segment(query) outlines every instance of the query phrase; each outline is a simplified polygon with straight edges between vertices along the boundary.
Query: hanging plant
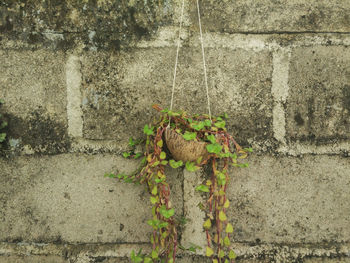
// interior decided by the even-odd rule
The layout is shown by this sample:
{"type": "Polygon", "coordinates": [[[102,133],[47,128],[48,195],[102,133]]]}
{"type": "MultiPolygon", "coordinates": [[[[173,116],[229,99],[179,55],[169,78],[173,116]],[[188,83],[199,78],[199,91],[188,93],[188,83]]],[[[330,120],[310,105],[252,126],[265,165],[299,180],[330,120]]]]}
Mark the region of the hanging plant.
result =
{"type": "Polygon", "coordinates": [[[227,186],[230,179],[229,174],[229,167],[247,167],[248,163],[243,163],[238,160],[246,158],[248,152],[252,152],[251,148],[241,148],[230,134],[226,130],[226,115],[211,118],[207,115],[199,115],[189,116],[185,111],[178,112],[162,109],[157,105],[152,106],[161,114],[159,120],[151,125],[145,125],[143,131],[147,139],[140,141],[129,139],[130,151],[123,153],[124,158],[142,158],[140,166],[133,174],[106,174],[106,176],[120,179],[127,183],[144,184],[150,194],[150,201],[152,205],[152,218],[146,222],[154,229],[150,238],[152,245],[152,252],[148,255],[132,252],[131,258],[133,262],[166,262],[170,263],[175,262],[176,254],[178,247],[178,227],[180,223],[174,216],[175,212],[170,200],[170,189],[164,167],[169,166],[173,168],[185,167],[189,172],[194,172],[206,165],[211,166],[211,174],[199,185],[195,189],[208,197],[202,208],[206,213],[207,217],[203,225],[207,239],[206,256],[212,258],[213,263],[224,263],[231,262],[236,256],[232,249],[231,242],[233,227],[226,216],[230,203],[226,195],[227,186]],[[145,141],[145,149],[143,153],[135,152],[136,144],[145,141]]]}

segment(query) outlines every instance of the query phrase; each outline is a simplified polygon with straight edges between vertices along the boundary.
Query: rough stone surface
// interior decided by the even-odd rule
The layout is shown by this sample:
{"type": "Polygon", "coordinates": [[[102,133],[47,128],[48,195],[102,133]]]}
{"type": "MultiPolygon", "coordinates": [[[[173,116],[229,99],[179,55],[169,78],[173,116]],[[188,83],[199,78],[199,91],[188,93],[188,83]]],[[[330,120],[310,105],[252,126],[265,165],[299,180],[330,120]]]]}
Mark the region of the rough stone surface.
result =
{"type": "Polygon", "coordinates": [[[65,72],[64,70],[65,62],[65,56],[62,52],[36,51],[20,51],[0,50],[0,58],[2,62],[0,65],[0,96],[6,102],[3,106],[2,111],[9,125],[6,130],[9,135],[9,146],[15,150],[23,150],[26,152],[56,153],[68,150],[69,144],[67,140],[66,99],[65,72]]]}
{"type": "Polygon", "coordinates": [[[120,45],[131,40],[152,34],[157,27],[169,23],[172,19],[174,2],[165,0],[159,1],[118,1],[108,0],[86,1],[72,0],[74,1],[53,1],[47,0],[39,1],[2,1],[0,4],[0,33],[12,34],[21,33],[20,38],[25,38],[30,42],[40,42],[47,32],[54,34],[68,32],[73,33],[84,33],[83,39],[88,42],[94,42],[96,46],[104,46],[104,41],[110,39],[109,35],[112,31],[114,34],[113,40],[115,49],[119,49],[120,45]]]}
{"type": "Polygon", "coordinates": [[[346,258],[344,257],[340,257],[338,258],[332,258],[334,259],[326,258],[315,258],[307,259],[303,262],[306,263],[349,263],[350,261],[350,257],[346,258]]]}
{"type": "Polygon", "coordinates": [[[68,263],[69,261],[63,259],[63,258],[56,256],[46,256],[40,255],[42,256],[0,256],[0,263],[43,263],[41,262],[50,263],[68,263]]]}
{"type": "Polygon", "coordinates": [[[287,99],[286,122],[286,132],[287,138],[291,140],[312,141],[319,143],[331,143],[335,140],[343,140],[350,139],[350,50],[348,47],[324,46],[313,46],[315,47],[296,48],[292,53],[289,76],[289,95],[287,99]]]}
{"type": "MultiPolygon", "coordinates": [[[[184,216],[188,219],[189,223],[186,224],[184,230],[182,234],[182,238],[181,243],[184,247],[189,248],[194,244],[200,247],[204,248],[206,245],[206,235],[203,229],[203,221],[205,217],[205,212],[201,210],[198,206],[198,200],[202,199],[199,192],[195,190],[195,186],[201,184],[204,178],[203,175],[203,169],[195,173],[189,172],[185,170],[184,173],[184,200],[186,200],[184,203],[184,216]]],[[[204,255],[204,250],[198,248],[197,252],[204,255]]],[[[204,200],[201,201],[204,202],[204,200]]]]}
{"type": "Polygon", "coordinates": [[[328,156],[313,156],[309,155],[302,158],[288,157],[255,156],[251,158],[249,168],[233,171],[228,193],[232,205],[229,214],[229,218],[233,218],[233,224],[235,228],[234,237],[235,241],[258,242],[280,242],[285,244],[298,243],[341,242],[349,242],[350,228],[349,210],[350,204],[349,177],[350,163],[348,158],[328,156]]]}
{"type": "Polygon", "coordinates": [[[43,263],[41,262],[50,263],[66,263],[70,262],[68,260],[64,260],[63,258],[55,256],[0,256],[0,262],[3,263],[43,263]]]}
{"type": "MultiPolygon", "coordinates": [[[[104,173],[113,171],[128,172],[135,168],[135,162],[127,161],[121,158],[110,155],[102,156],[94,156],[70,154],[47,157],[23,157],[7,160],[0,160],[1,173],[0,184],[0,241],[55,242],[83,242],[87,243],[96,242],[147,242],[150,229],[146,222],[151,216],[151,208],[148,194],[142,185],[135,188],[135,185],[122,183],[112,179],[103,177],[104,173]]],[[[172,199],[178,215],[182,215],[182,175],[176,171],[169,173],[169,180],[172,187],[172,199]]]]}
{"type": "MultiPolygon", "coordinates": [[[[132,250],[137,251],[141,249],[145,253],[150,252],[150,244],[122,244],[104,243],[76,244],[58,243],[54,244],[32,243],[0,243],[0,256],[8,256],[12,254],[21,257],[27,256],[31,254],[45,258],[46,256],[61,257],[68,260],[71,263],[91,263],[104,262],[111,263],[130,262],[129,256],[132,250]]],[[[237,255],[236,261],[247,263],[267,262],[284,263],[307,262],[332,262],[338,260],[342,263],[348,263],[346,262],[350,257],[350,243],[344,243],[324,244],[321,249],[319,244],[295,245],[288,246],[281,244],[263,244],[241,243],[234,243],[233,245],[237,255]]],[[[195,255],[192,253],[185,253],[180,249],[177,258],[177,262],[185,263],[190,262],[207,262],[203,256],[195,255]]]]}
{"type": "MultiPolygon", "coordinates": [[[[136,167],[136,163],[111,154],[126,151],[129,136],[141,137],[144,124],[152,122],[157,113],[150,108],[154,102],[169,107],[182,0],[132,0],[128,1],[106,0],[2,0],[0,4],[0,98],[6,101],[0,112],[10,124],[6,131],[8,140],[0,148],[0,262],[10,263],[122,263],[131,261],[129,257],[132,250],[150,252],[149,234],[151,229],[146,222],[151,216],[149,196],[145,188],[102,177],[105,172],[117,171],[126,172],[136,167]]],[[[228,216],[235,228],[232,246],[238,257],[236,262],[311,263],[350,263],[350,160],[350,70],[350,2],[346,0],[259,0],[202,0],[200,1],[204,45],[208,72],[210,102],[213,115],[228,112],[227,128],[242,146],[254,146],[248,169],[233,170],[228,192],[231,203],[228,216]]],[[[174,109],[186,109],[190,113],[207,113],[207,104],[195,1],[185,1],[184,21],[180,36],[181,44],[175,91],[174,109]]],[[[189,247],[193,242],[204,247],[205,240],[202,229],[203,214],[196,205],[204,198],[194,190],[206,174],[191,174],[180,170],[166,172],[173,192],[171,199],[178,216],[189,218],[187,225],[179,227],[179,244],[189,247]]],[[[177,263],[210,262],[199,250],[193,255],[179,249],[177,263]]]]}
{"type": "MultiPolygon", "coordinates": [[[[82,86],[83,98],[84,126],[84,137],[90,139],[109,139],[124,141],[130,136],[140,136],[144,125],[150,121],[155,114],[151,107],[154,102],[166,107],[170,105],[172,78],[175,54],[174,48],[159,48],[157,49],[134,49],[127,52],[120,52],[117,56],[102,52],[85,54],[82,60],[83,82],[82,86]]],[[[227,112],[230,117],[228,121],[228,127],[241,142],[263,141],[266,145],[273,135],[272,128],[272,102],[271,89],[272,59],[270,52],[258,52],[242,50],[216,49],[207,49],[208,70],[210,78],[209,94],[211,99],[212,113],[216,115],[227,112]]],[[[194,113],[207,113],[207,100],[203,77],[203,70],[200,49],[182,48],[180,54],[174,101],[174,107],[194,113]]]]}
{"type": "MultiPolygon", "coordinates": [[[[350,9],[350,3],[346,1],[340,0],[329,1],[325,0],[312,0],[308,1],[298,0],[278,0],[274,1],[266,0],[261,1],[249,0],[227,0],[223,1],[205,0],[200,2],[201,16],[203,26],[206,30],[231,33],[236,32],[303,32],[307,31],[318,32],[350,32],[350,19],[349,15],[350,9]]],[[[196,1],[193,1],[191,7],[191,20],[194,25],[198,24],[196,1]]]]}

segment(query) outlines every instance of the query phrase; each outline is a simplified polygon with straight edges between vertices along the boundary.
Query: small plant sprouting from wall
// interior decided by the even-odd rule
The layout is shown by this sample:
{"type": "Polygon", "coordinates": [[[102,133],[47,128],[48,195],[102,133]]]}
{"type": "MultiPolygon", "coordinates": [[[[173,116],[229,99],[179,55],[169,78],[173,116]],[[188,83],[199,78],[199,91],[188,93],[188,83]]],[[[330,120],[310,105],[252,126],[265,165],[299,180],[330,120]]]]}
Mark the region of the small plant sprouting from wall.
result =
{"type": "MultiPolygon", "coordinates": [[[[207,201],[199,206],[205,211],[207,216],[203,226],[207,239],[207,245],[205,249],[206,256],[212,259],[212,263],[228,263],[233,261],[236,256],[231,244],[233,228],[227,217],[227,213],[230,203],[226,195],[227,186],[230,179],[229,174],[229,167],[248,167],[247,163],[240,162],[253,149],[249,148],[241,148],[230,134],[225,130],[227,114],[217,117],[210,117],[206,115],[196,115],[190,116],[184,111],[176,112],[160,108],[157,104],[152,107],[162,114],[158,121],[152,125],[145,125],[143,132],[147,136],[145,140],[129,140],[130,151],[122,153],[124,157],[136,159],[142,157],[140,167],[131,174],[106,174],[105,176],[122,180],[127,183],[144,184],[150,194],[151,210],[152,218],[146,222],[153,230],[150,239],[153,248],[149,255],[144,255],[140,250],[138,253],[132,252],[131,260],[136,263],[164,262],[169,263],[174,263],[178,248],[184,249],[178,242],[178,227],[182,223],[174,217],[175,212],[170,199],[170,189],[164,167],[169,166],[173,168],[183,167],[193,173],[207,164],[210,168],[211,172],[203,183],[197,186],[196,190],[206,195],[207,201]],[[145,152],[136,152],[136,145],[145,142],[145,152]]],[[[190,247],[189,251],[194,251],[190,247]]]]}
{"type": "MultiPolygon", "coordinates": [[[[0,114],[0,149],[1,147],[1,143],[3,143],[5,141],[6,137],[6,133],[1,131],[7,126],[7,122],[3,120],[3,117],[1,113],[0,114]]],[[[0,101],[0,108],[4,102],[1,98],[0,101]]]]}

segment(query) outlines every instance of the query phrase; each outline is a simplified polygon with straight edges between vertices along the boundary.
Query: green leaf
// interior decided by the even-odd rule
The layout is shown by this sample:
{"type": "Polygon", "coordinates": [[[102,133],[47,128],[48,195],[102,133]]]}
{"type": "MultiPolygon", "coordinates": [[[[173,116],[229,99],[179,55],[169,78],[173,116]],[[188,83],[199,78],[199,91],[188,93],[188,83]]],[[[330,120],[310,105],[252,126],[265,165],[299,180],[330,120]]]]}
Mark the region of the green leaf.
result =
{"type": "Polygon", "coordinates": [[[166,179],[164,178],[156,178],[155,181],[156,183],[160,183],[164,181],[166,179]]]}
{"type": "Polygon", "coordinates": [[[215,144],[216,143],[216,139],[214,135],[210,134],[212,135],[208,135],[207,138],[212,144],[215,144]]]}
{"type": "Polygon", "coordinates": [[[226,200],[223,207],[226,208],[228,208],[230,203],[228,199],[226,199],[226,200]]]}
{"type": "Polygon", "coordinates": [[[196,171],[200,168],[193,162],[191,162],[187,161],[185,166],[187,171],[194,172],[196,171]]]}
{"type": "Polygon", "coordinates": [[[151,203],[153,204],[157,203],[158,199],[157,197],[151,196],[150,199],[151,203]]]}
{"type": "Polygon", "coordinates": [[[134,145],[135,147],[135,143],[132,137],[130,137],[129,140],[129,146],[133,147],[134,145]]]}
{"type": "Polygon", "coordinates": [[[206,119],[204,122],[204,125],[208,127],[211,127],[212,123],[211,124],[211,120],[206,119]]]}
{"type": "Polygon", "coordinates": [[[145,257],[144,259],[144,263],[153,263],[152,259],[148,257],[145,257]]]}
{"type": "Polygon", "coordinates": [[[154,186],[151,192],[153,194],[151,195],[156,195],[157,193],[157,186],[154,186]]]}
{"type": "Polygon", "coordinates": [[[210,229],[212,224],[211,225],[211,221],[212,220],[208,219],[204,222],[203,227],[203,228],[209,230],[210,229]]]}
{"type": "Polygon", "coordinates": [[[139,254],[136,255],[134,249],[131,253],[131,259],[133,263],[141,263],[143,260],[141,254],[140,256],[140,251],[139,254]]]}
{"type": "Polygon", "coordinates": [[[175,212],[173,208],[168,210],[168,208],[167,210],[164,204],[160,209],[159,211],[161,215],[167,219],[168,219],[173,216],[175,212]]]}
{"type": "Polygon", "coordinates": [[[233,227],[229,222],[226,226],[226,230],[225,228],[226,233],[233,233],[233,227]]]}
{"type": "Polygon", "coordinates": [[[197,249],[201,249],[203,248],[199,246],[191,243],[191,245],[188,249],[184,249],[195,253],[196,253],[197,249]]]}
{"type": "Polygon", "coordinates": [[[168,223],[166,222],[162,222],[161,223],[160,222],[158,226],[161,230],[161,228],[164,228],[168,226],[168,223]]]}
{"type": "Polygon", "coordinates": [[[148,219],[147,224],[155,228],[156,229],[157,229],[160,222],[159,220],[149,220],[148,219]]]}
{"type": "Polygon", "coordinates": [[[131,153],[132,152],[123,152],[122,155],[125,159],[126,158],[130,157],[131,153]]]}
{"type": "Polygon", "coordinates": [[[219,254],[218,255],[219,258],[223,258],[225,255],[225,254],[224,250],[220,250],[219,254]]]}
{"type": "Polygon", "coordinates": [[[104,177],[115,178],[117,177],[115,174],[111,173],[106,173],[104,176],[104,177]]]}
{"type": "Polygon", "coordinates": [[[174,117],[179,116],[180,116],[180,113],[171,111],[168,111],[168,115],[171,116],[176,116],[174,117]]]}
{"type": "Polygon", "coordinates": [[[221,129],[225,128],[226,122],[224,121],[218,121],[220,122],[216,122],[214,125],[219,128],[223,128],[221,129]]]}
{"type": "Polygon", "coordinates": [[[5,128],[8,124],[6,121],[3,121],[0,125],[0,129],[1,129],[5,128]]]}
{"type": "Polygon", "coordinates": [[[143,132],[147,135],[154,135],[153,128],[155,127],[150,127],[146,124],[144,127],[144,128],[143,132]]]}
{"type": "Polygon", "coordinates": [[[143,155],[142,153],[137,153],[132,157],[135,159],[137,159],[143,155]]]}
{"type": "Polygon", "coordinates": [[[157,259],[158,257],[158,252],[156,250],[152,250],[151,255],[152,259],[157,259]]]}
{"type": "Polygon", "coordinates": [[[165,159],[166,157],[166,153],[165,152],[161,152],[160,155],[160,159],[165,159]]]}
{"type": "Polygon", "coordinates": [[[115,176],[119,179],[125,178],[129,177],[125,174],[119,174],[115,176]]]}
{"type": "Polygon", "coordinates": [[[168,163],[168,161],[164,160],[162,161],[161,162],[162,165],[167,165],[168,163]]]}
{"type": "Polygon", "coordinates": [[[183,164],[183,162],[181,160],[176,162],[175,160],[170,160],[169,163],[171,167],[175,169],[182,166],[183,164]]]}
{"type": "Polygon", "coordinates": [[[230,250],[229,255],[229,259],[231,259],[231,260],[236,258],[236,255],[234,251],[232,250],[230,250]]]}
{"type": "Polygon", "coordinates": [[[192,123],[191,126],[192,128],[198,131],[202,130],[204,128],[205,124],[202,120],[201,122],[197,123],[192,123]]]}
{"type": "Polygon", "coordinates": [[[218,172],[217,177],[218,185],[220,186],[224,186],[226,183],[226,177],[224,173],[220,172],[218,172]]]}
{"type": "Polygon", "coordinates": [[[213,249],[207,246],[206,249],[206,255],[207,257],[211,257],[214,253],[213,249]]]}
{"type": "Polygon", "coordinates": [[[161,140],[157,142],[157,146],[161,148],[163,147],[163,140],[161,140]]]}
{"type": "Polygon", "coordinates": [[[251,148],[244,148],[245,151],[249,152],[253,152],[253,148],[249,147],[251,148]]]}
{"type": "Polygon", "coordinates": [[[185,134],[182,135],[184,139],[190,141],[188,140],[193,140],[195,139],[197,135],[196,132],[190,132],[186,131],[185,134]]]}
{"type": "Polygon", "coordinates": [[[155,161],[151,166],[152,167],[158,166],[160,163],[159,161],[155,161]]]}
{"type": "Polygon", "coordinates": [[[209,186],[203,185],[199,185],[194,189],[201,192],[210,192],[209,188],[207,187],[209,186]]]}
{"type": "Polygon", "coordinates": [[[227,220],[227,218],[226,214],[222,211],[220,211],[219,214],[219,220],[222,221],[222,222],[227,220]]]}
{"type": "Polygon", "coordinates": [[[224,245],[227,247],[229,247],[231,243],[227,235],[224,239],[224,245]]]}
{"type": "Polygon", "coordinates": [[[218,154],[220,153],[223,147],[219,144],[217,143],[213,143],[215,144],[208,144],[206,147],[206,148],[209,153],[213,153],[218,154]]]}

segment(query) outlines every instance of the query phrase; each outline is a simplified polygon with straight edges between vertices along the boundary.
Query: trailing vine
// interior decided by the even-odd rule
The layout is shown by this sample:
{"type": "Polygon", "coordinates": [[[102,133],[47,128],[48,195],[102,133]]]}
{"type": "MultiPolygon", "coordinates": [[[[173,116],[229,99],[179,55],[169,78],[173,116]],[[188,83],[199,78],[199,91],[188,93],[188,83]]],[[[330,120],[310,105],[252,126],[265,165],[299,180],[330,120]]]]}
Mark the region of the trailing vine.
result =
{"type": "MultiPolygon", "coordinates": [[[[247,154],[253,150],[249,148],[241,148],[230,134],[226,130],[226,115],[210,118],[206,115],[198,115],[190,116],[184,111],[177,112],[164,109],[157,105],[152,105],[160,114],[159,120],[152,125],[145,125],[143,131],[147,138],[141,141],[129,140],[130,151],[122,153],[125,158],[142,158],[140,166],[133,174],[106,174],[105,176],[120,179],[128,183],[144,184],[150,194],[150,201],[152,205],[152,218],[146,222],[154,229],[150,238],[152,245],[152,250],[150,254],[144,256],[140,250],[137,254],[133,251],[131,255],[131,260],[136,263],[164,262],[171,263],[175,262],[177,250],[184,247],[178,244],[178,235],[177,228],[180,223],[174,216],[175,212],[170,200],[170,189],[164,169],[168,165],[174,168],[185,167],[188,171],[195,172],[205,165],[210,165],[212,173],[205,182],[195,187],[197,191],[201,192],[207,196],[206,204],[200,204],[201,209],[205,211],[207,217],[203,225],[207,239],[207,245],[205,249],[206,256],[212,259],[212,263],[225,263],[232,262],[236,257],[231,244],[233,228],[227,217],[227,213],[230,203],[226,195],[227,186],[230,179],[228,171],[230,166],[239,167],[247,167],[248,163],[243,163],[238,160],[246,158],[247,154]],[[175,158],[169,151],[169,143],[166,139],[166,134],[169,130],[188,142],[204,142],[205,153],[194,160],[183,161],[179,158],[175,158]],[[136,145],[145,142],[145,153],[136,152],[136,145]]],[[[193,251],[196,247],[188,249],[193,251]]]]}

